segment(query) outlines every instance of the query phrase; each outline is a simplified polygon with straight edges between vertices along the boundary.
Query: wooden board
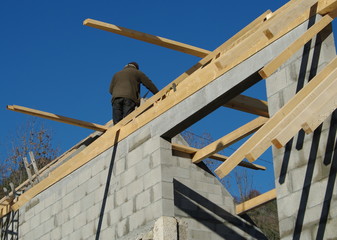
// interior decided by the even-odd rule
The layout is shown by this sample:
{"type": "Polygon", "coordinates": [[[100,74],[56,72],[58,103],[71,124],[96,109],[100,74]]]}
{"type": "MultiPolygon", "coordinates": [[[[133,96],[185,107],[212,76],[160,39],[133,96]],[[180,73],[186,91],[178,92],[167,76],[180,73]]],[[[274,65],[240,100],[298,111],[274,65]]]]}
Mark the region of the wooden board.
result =
{"type": "Polygon", "coordinates": [[[324,90],[319,92],[315,96],[315,92],[310,94],[314,95],[309,101],[302,100],[307,103],[302,104],[298,104],[304,107],[297,107],[298,111],[296,116],[294,116],[286,128],[281,129],[272,141],[273,144],[278,148],[285,146],[288,141],[294,136],[295,136],[302,127],[302,123],[303,124],[309,120],[307,119],[312,119],[311,121],[315,122],[317,126],[319,125],[335,110],[337,98],[337,69],[327,77],[333,80],[324,90]]]}
{"type": "Polygon", "coordinates": [[[273,200],[276,199],[276,189],[273,189],[269,191],[256,197],[249,200],[240,204],[236,205],[236,214],[240,215],[241,214],[245,213],[250,210],[252,210],[273,200]]]}
{"type": "Polygon", "coordinates": [[[294,54],[316,35],[324,28],[330,23],[331,23],[334,18],[332,15],[328,14],[321,19],[311,27],[301,36],[286,49],[269,63],[265,66],[259,72],[262,78],[266,79],[268,77],[273,73],[285,62],[294,54]]]}
{"type": "Polygon", "coordinates": [[[200,57],[204,57],[208,55],[211,51],[206,50],[186,44],[171,40],[162,37],[156,36],[141,32],[122,27],[107,23],[91,19],[86,19],[83,23],[84,25],[111,32],[117,34],[125,36],[146,42],[164,47],[196,56],[200,57]]]}
{"type": "MultiPolygon", "coordinates": [[[[172,146],[172,150],[175,151],[188,154],[188,156],[191,160],[193,156],[199,149],[195,148],[179,144],[174,144],[173,142],[172,146]]],[[[250,162],[243,161],[238,164],[239,166],[255,170],[266,170],[266,167],[259,165],[250,163],[250,162]]],[[[219,154],[214,154],[208,157],[211,159],[214,159],[220,161],[227,161],[225,160],[229,157],[219,154]]],[[[187,156],[187,155],[183,155],[186,156],[187,156]]]]}
{"type": "Polygon", "coordinates": [[[312,133],[320,124],[328,118],[337,107],[337,102],[336,95],[335,97],[331,99],[325,105],[324,103],[322,108],[321,108],[308,118],[301,126],[307,135],[308,134],[312,133]]]}
{"type": "Polygon", "coordinates": [[[271,144],[271,141],[274,136],[272,131],[278,124],[282,120],[285,115],[289,114],[294,108],[303,98],[320,84],[337,66],[337,56],[319,73],[299,92],[284,106],[276,113],[251,137],[232,154],[227,161],[220,165],[215,171],[217,175],[221,178],[225,176],[240,162],[246,157],[248,160],[253,161],[257,159],[271,144]]]}
{"type": "Polygon", "coordinates": [[[56,121],[73,125],[90,129],[103,132],[107,130],[107,127],[106,127],[102,125],[88,122],[75,119],[51,113],[41,111],[25,107],[14,105],[8,105],[6,109],[10,110],[27,114],[47,119],[56,121]]]}
{"type": "Polygon", "coordinates": [[[224,103],[224,107],[226,107],[230,108],[249,113],[269,118],[268,107],[268,103],[265,101],[253,98],[243,95],[238,95],[238,96],[234,98],[225,104],[224,103]]]}
{"type": "Polygon", "coordinates": [[[320,72],[307,84],[287,103],[273,116],[274,122],[268,132],[265,132],[263,137],[248,151],[245,157],[251,162],[257,159],[271,144],[271,142],[279,132],[286,128],[289,129],[290,134],[291,121],[299,115],[313,100],[317,96],[328,87],[333,80],[336,73],[337,57],[320,72]]]}
{"type": "Polygon", "coordinates": [[[231,145],[247,136],[256,131],[269,119],[264,117],[263,117],[259,117],[237,129],[223,137],[203,148],[197,151],[194,155],[192,159],[192,163],[197,163],[201,161],[231,145]]]}

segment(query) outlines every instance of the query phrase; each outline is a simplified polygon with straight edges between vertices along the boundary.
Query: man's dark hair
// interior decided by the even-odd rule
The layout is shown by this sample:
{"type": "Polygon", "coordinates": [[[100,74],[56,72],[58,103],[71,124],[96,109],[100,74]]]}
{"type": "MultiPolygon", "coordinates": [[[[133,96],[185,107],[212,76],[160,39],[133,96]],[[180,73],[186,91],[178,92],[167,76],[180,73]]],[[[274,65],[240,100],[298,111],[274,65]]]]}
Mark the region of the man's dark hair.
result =
{"type": "Polygon", "coordinates": [[[130,65],[134,65],[139,71],[139,67],[138,63],[134,62],[131,62],[127,64],[130,65]]]}

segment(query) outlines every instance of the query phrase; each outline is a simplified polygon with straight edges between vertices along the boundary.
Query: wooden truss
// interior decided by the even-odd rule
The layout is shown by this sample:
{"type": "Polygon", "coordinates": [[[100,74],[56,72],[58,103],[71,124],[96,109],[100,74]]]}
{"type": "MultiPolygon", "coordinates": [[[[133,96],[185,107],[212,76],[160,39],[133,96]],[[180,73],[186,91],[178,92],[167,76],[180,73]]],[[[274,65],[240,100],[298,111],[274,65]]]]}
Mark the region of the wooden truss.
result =
{"type": "MultiPolygon", "coordinates": [[[[157,117],[167,111],[231,69],[278,39],[316,14],[323,15],[323,18],[298,39],[289,45],[287,49],[259,71],[262,77],[270,76],[277,68],[335,18],[335,13],[337,6],[337,0],[292,0],[276,11],[272,12],[268,10],[246,27],[212,52],[171,40],[143,33],[90,19],[83,21],[85,25],[116,33],[190,54],[202,57],[200,61],[189,69],[130,114],[116,125],[111,127],[85,122],[31,109],[25,112],[51,119],[89,128],[104,132],[101,136],[81,151],[49,173],[48,177],[38,183],[17,198],[15,202],[11,200],[1,200],[0,211],[0,218],[10,210],[17,210],[33,197],[71,173],[157,117]]],[[[262,116],[245,125],[202,149],[195,149],[173,145],[172,149],[188,155],[196,163],[208,157],[224,161],[214,172],[221,178],[227,175],[236,165],[245,165],[255,169],[263,169],[263,167],[242,161],[246,158],[251,161],[256,160],[272,143],[283,145],[288,137],[303,127],[308,132],[312,131],[336,108],[335,75],[337,60],[334,60],[312,80],[290,101],[279,111],[269,119],[267,102],[240,95],[227,102],[225,106],[256,114],[262,116]],[[311,109],[303,108],[300,114],[306,117],[299,121],[294,122],[291,133],[279,131],[286,122],[293,122],[290,117],[294,113],[292,109],[301,105],[305,102],[311,109]],[[228,157],[217,154],[218,151],[232,143],[247,136],[255,132],[235,153],[228,157]],[[311,118],[317,114],[318,118],[311,118]]],[[[62,159],[71,154],[72,149],[59,158],[62,159]]],[[[17,106],[11,106],[12,110],[20,108],[17,106]]]]}

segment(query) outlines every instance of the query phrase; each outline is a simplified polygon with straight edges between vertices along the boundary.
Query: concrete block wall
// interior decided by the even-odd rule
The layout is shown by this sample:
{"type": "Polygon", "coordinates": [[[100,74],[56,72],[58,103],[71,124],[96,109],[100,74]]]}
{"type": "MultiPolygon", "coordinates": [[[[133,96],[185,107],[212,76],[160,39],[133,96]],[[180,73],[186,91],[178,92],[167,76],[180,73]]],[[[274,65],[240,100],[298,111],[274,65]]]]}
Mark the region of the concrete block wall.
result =
{"type": "Polygon", "coordinates": [[[140,239],[146,237],[149,232],[153,231],[155,221],[164,216],[173,218],[182,223],[178,231],[184,227],[189,239],[222,239],[231,239],[230,236],[239,236],[243,239],[259,239],[262,235],[259,230],[234,215],[234,203],[232,198],[215,177],[201,168],[191,163],[191,160],[172,156],[171,144],[158,136],[152,136],[149,128],[143,128],[137,133],[122,141],[118,145],[96,157],[87,164],[41,193],[20,209],[19,239],[140,239]]]}
{"type": "MultiPolygon", "coordinates": [[[[306,136],[302,130],[282,149],[273,148],[275,177],[277,192],[278,213],[281,239],[337,239],[336,227],[337,221],[335,208],[337,204],[336,169],[337,161],[334,149],[336,138],[336,124],[337,117],[336,113],[330,117],[313,133],[306,136]]],[[[282,107],[301,88],[332,59],[336,56],[335,45],[331,25],[326,28],[315,38],[299,51],[274,74],[266,80],[269,110],[272,115],[282,107]]],[[[316,16],[316,20],[312,18],[307,24],[311,26],[321,16],[316,16]]]]}

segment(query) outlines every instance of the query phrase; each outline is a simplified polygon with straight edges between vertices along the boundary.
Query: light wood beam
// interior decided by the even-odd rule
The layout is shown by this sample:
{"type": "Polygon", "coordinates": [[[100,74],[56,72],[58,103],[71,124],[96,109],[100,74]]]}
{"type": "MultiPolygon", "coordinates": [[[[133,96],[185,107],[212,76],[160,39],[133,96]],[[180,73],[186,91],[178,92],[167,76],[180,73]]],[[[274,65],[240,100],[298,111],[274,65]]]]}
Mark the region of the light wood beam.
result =
{"type": "Polygon", "coordinates": [[[324,28],[330,23],[332,22],[336,15],[330,14],[325,15],[325,16],[312,26],[301,36],[286,49],[263,68],[259,71],[260,76],[265,79],[267,78],[273,73],[285,62],[294,54],[316,35],[324,28]]]}
{"type": "Polygon", "coordinates": [[[192,159],[192,163],[197,163],[201,161],[231,145],[247,136],[256,131],[269,119],[264,117],[263,117],[259,117],[237,129],[221,138],[205,147],[197,151],[194,155],[192,159]]]}
{"type": "MultiPolygon", "coordinates": [[[[276,133],[274,129],[278,129],[275,127],[280,123],[284,116],[290,113],[296,107],[299,102],[303,99],[314,89],[318,87],[321,83],[337,66],[337,56],[320,72],[300,91],[286,104],[267,121],[261,128],[242,145],[230,156],[228,160],[219,166],[215,171],[218,176],[222,178],[228,174],[240,162],[246,157],[251,162],[255,160],[265,151],[266,151],[271,144],[271,140],[272,140],[276,133]]],[[[281,125],[284,127],[287,125],[281,125]]]]}
{"type": "MultiPolygon", "coordinates": [[[[193,155],[198,151],[200,150],[200,149],[178,144],[173,143],[172,145],[172,149],[173,151],[177,151],[183,153],[188,154],[190,159],[192,159],[193,155]]],[[[250,163],[250,162],[243,161],[238,164],[238,165],[242,167],[245,167],[250,169],[259,170],[266,170],[266,167],[259,165],[250,163]]],[[[220,161],[227,161],[225,160],[229,157],[219,154],[214,154],[210,156],[207,158],[214,159],[220,161]]]]}
{"type": "Polygon", "coordinates": [[[249,113],[269,118],[268,107],[268,103],[265,101],[247,96],[243,95],[238,95],[236,97],[224,104],[224,107],[228,107],[234,109],[249,113]]]}
{"type": "Polygon", "coordinates": [[[86,19],[83,23],[84,25],[107,31],[128,37],[146,42],[164,47],[185,53],[202,58],[208,55],[211,51],[206,50],[186,44],[182,43],[172,40],[157,36],[152,35],[122,27],[107,23],[91,19],[86,19]]]}
{"type": "Polygon", "coordinates": [[[259,138],[254,140],[255,144],[249,149],[246,149],[246,158],[251,162],[257,159],[262,153],[268,149],[271,144],[271,142],[279,132],[290,127],[291,127],[291,121],[299,115],[313,100],[317,96],[326,89],[331,83],[334,79],[334,75],[336,74],[337,60],[336,56],[327,66],[312,79],[291,99],[270,119],[271,123],[266,123],[267,127],[265,130],[261,128],[262,132],[259,138]]]}
{"type": "Polygon", "coordinates": [[[277,193],[276,194],[276,189],[273,189],[269,191],[256,197],[237,205],[236,206],[236,214],[239,215],[247,212],[248,211],[252,210],[273,200],[276,199],[277,193]]]}
{"type": "Polygon", "coordinates": [[[330,99],[326,104],[323,104],[322,108],[321,108],[307,119],[301,126],[307,135],[308,134],[312,133],[322,122],[330,116],[337,107],[337,98],[336,100],[337,93],[336,96],[335,95],[334,99],[330,99]]]}
{"type": "Polygon", "coordinates": [[[314,96],[310,99],[306,98],[312,101],[307,101],[303,104],[298,104],[306,106],[299,110],[296,116],[294,116],[286,128],[281,129],[272,141],[273,145],[279,148],[283,147],[302,127],[302,123],[303,125],[308,119],[312,119],[316,124],[316,126],[320,125],[336,108],[337,96],[337,70],[327,77],[334,80],[333,82],[327,86],[324,90],[320,92],[315,97],[315,92],[310,94],[314,96]]]}
{"type": "Polygon", "coordinates": [[[311,12],[310,7],[318,0],[300,0],[295,3],[291,5],[282,12],[278,14],[272,18],[251,34],[243,41],[235,47],[225,52],[218,58],[216,62],[216,66],[220,69],[229,69],[245,60],[249,57],[262,49],[269,44],[282,36],[305,21],[309,17],[311,12]],[[264,32],[267,30],[273,31],[273,37],[269,38],[265,37],[264,32]]]}
{"type": "Polygon", "coordinates": [[[107,130],[107,127],[102,125],[88,122],[75,119],[47,112],[37,110],[25,107],[14,105],[8,105],[6,109],[10,110],[27,114],[47,119],[56,121],[73,125],[90,129],[103,132],[107,130]]]}

